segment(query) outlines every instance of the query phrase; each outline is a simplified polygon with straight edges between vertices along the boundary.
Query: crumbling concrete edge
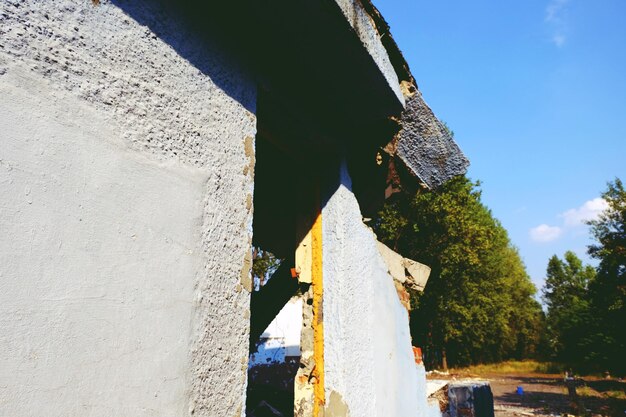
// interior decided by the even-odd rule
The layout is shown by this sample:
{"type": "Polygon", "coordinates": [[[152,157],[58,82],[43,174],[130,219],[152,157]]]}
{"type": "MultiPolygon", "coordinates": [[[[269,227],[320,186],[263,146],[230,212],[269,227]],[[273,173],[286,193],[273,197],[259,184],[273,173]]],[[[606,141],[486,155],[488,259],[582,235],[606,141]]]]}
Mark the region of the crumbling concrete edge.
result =
{"type": "Polygon", "coordinates": [[[413,289],[419,291],[423,291],[430,275],[431,268],[414,260],[404,257],[393,250],[381,242],[377,241],[377,248],[387,267],[389,273],[396,281],[413,289]]]}
{"type": "Polygon", "coordinates": [[[423,292],[430,274],[431,268],[418,262],[404,257],[391,249],[380,241],[376,241],[378,251],[388,269],[388,273],[392,278],[400,301],[407,311],[411,311],[409,290],[423,292]]]}

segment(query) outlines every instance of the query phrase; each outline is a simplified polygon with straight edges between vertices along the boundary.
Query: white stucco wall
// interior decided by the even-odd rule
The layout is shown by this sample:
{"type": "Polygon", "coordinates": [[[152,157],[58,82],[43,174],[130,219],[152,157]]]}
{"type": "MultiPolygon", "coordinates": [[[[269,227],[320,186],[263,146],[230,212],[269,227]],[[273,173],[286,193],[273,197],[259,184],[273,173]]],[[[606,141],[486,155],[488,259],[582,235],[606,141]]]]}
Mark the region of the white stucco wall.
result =
{"type": "Polygon", "coordinates": [[[350,417],[385,416],[424,416],[417,397],[426,395],[418,388],[418,377],[411,346],[407,311],[400,303],[392,279],[378,251],[374,233],[363,224],[357,200],[351,191],[351,181],[344,165],[341,172],[341,184],[322,209],[323,237],[323,272],[324,288],[323,311],[324,317],[325,379],[326,399],[331,398],[333,392],[338,393],[346,404],[350,417]]]}
{"type": "Polygon", "coordinates": [[[197,168],[187,169],[179,164],[158,165],[125,147],[99,115],[69,97],[49,99],[45,94],[46,84],[12,72],[4,76],[14,82],[0,84],[0,124],[2,131],[2,159],[0,171],[0,193],[4,196],[0,219],[0,329],[0,407],[5,415],[45,415],[50,416],[123,414],[182,415],[186,407],[187,359],[192,314],[193,278],[200,270],[203,181],[207,180],[197,168]]]}
{"type": "Polygon", "coordinates": [[[173,15],[145,1],[122,2],[59,0],[42,2],[0,1],[0,209],[0,416],[184,416],[240,416],[243,412],[248,350],[249,308],[249,260],[251,236],[255,117],[255,89],[251,80],[214,46],[194,37],[173,15]]]}

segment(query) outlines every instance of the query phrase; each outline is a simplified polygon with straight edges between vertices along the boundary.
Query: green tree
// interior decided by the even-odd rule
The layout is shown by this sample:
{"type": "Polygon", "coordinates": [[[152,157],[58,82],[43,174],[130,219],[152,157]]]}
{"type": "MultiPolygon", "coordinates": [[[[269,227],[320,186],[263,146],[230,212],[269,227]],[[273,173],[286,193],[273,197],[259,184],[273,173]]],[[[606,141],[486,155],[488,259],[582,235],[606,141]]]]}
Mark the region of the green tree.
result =
{"type": "Polygon", "coordinates": [[[546,279],[543,291],[543,299],[547,307],[547,328],[551,352],[554,359],[570,365],[575,365],[581,361],[583,353],[589,349],[589,331],[592,321],[588,293],[588,289],[595,276],[595,269],[588,265],[584,266],[581,260],[571,251],[567,251],[564,256],[564,260],[559,259],[556,255],[552,256],[548,262],[546,279]]]}
{"type": "Polygon", "coordinates": [[[592,312],[597,321],[592,335],[593,341],[593,347],[590,358],[605,369],[609,369],[620,374],[626,374],[626,361],[623,356],[626,351],[626,333],[625,329],[626,321],[626,193],[621,179],[617,178],[612,182],[608,182],[607,190],[601,195],[609,206],[597,219],[588,223],[591,227],[591,234],[597,243],[588,247],[588,251],[591,256],[599,260],[598,272],[597,277],[590,287],[590,297],[592,312]]]}
{"type": "Polygon", "coordinates": [[[375,222],[375,231],[382,241],[404,255],[431,266],[431,274],[424,293],[414,295],[414,309],[411,313],[411,331],[415,344],[424,348],[425,358],[430,366],[461,365],[525,356],[534,351],[537,330],[541,323],[541,308],[532,297],[535,291],[517,251],[511,245],[506,231],[482,203],[478,185],[465,177],[457,177],[435,192],[420,190],[414,195],[399,193],[388,201],[375,222]]]}
{"type": "Polygon", "coordinates": [[[254,246],[252,249],[252,273],[255,290],[259,291],[261,287],[266,284],[271,277],[273,273],[277,270],[283,260],[278,258],[273,253],[258,247],[254,246]]]}

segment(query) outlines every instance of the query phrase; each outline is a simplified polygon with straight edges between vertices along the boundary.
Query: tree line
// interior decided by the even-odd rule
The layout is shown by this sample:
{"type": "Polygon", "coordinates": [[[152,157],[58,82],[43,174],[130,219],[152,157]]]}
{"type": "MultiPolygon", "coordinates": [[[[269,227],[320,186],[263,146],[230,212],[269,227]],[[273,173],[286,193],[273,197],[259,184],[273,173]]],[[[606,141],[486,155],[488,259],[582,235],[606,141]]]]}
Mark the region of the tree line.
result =
{"type": "Polygon", "coordinates": [[[626,264],[626,194],[619,179],[611,182],[603,196],[609,207],[598,219],[589,223],[596,243],[589,248],[590,255],[600,261],[597,268],[583,265],[573,252],[567,252],[562,260],[555,256],[548,261],[546,284],[541,292],[547,313],[535,298],[537,292],[516,249],[512,244],[505,229],[481,200],[480,184],[460,176],[434,192],[422,188],[414,193],[399,192],[389,199],[375,220],[373,226],[379,239],[402,255],[431,266],[431,274],[424,293],[412,293],[411,332],[414,345],[422,347],[426,364],[433,369],[526,358],[548,359],[585,371],[607,370],[623,374],[626,330],[625,286],[626,264]]]}
{"type": "Polygon", "coordinates": [[[597,268],[586,265],[571,251],[566,252],[562,260],[554,255],[548,262],[546,281],[543,291],[543,299],[547,307],[546,330],[550,358],[576,370],[586,372],[608,371],[621,375],[626,374],[626,283],[626,192],[620,178],[608,183],[607,189],[602,196],[609,206],[597,219],[588,222],[595,243],[589,246],[588,254],[599,261],[597,268]]]}
{"type": "Polygon", "coordinates": [[[536,291],[517,250],[512,244],[505,229],[481,201],[479,185],[462,176],[452,180],[434,193],[423,188],[412,194],[400,192],[388,200],[374,222],[374,228],[379,239],[402,255],[431,266],[431,274],[424,293],[412,293],[411,330],[414,345],[422,347],[427,366],[435,368],[527,358],[535,355],[540,345],[544,318],[540,304],[534,298],[536,291]]]}

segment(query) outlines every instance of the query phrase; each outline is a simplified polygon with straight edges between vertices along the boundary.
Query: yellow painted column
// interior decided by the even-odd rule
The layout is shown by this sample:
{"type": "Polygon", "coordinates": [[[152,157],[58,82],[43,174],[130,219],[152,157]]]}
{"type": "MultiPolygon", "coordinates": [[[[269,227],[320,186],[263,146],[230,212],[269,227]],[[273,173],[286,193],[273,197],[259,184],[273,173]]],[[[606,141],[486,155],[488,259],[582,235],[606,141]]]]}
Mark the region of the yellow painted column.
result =
{"type": "Polygon", "coordinates": [[[322,417],[325,403],[324,372],[324,337],[323,314],[323,262],[322,229],[322,215],[318,203],[317,215],[312,227],[311,234],[312,266],[311,274],[313,293],[313,320],[314,342],[314,360],[315,366],[313,374],[315,378],[314,391],[313,417],[322,417]]]}

